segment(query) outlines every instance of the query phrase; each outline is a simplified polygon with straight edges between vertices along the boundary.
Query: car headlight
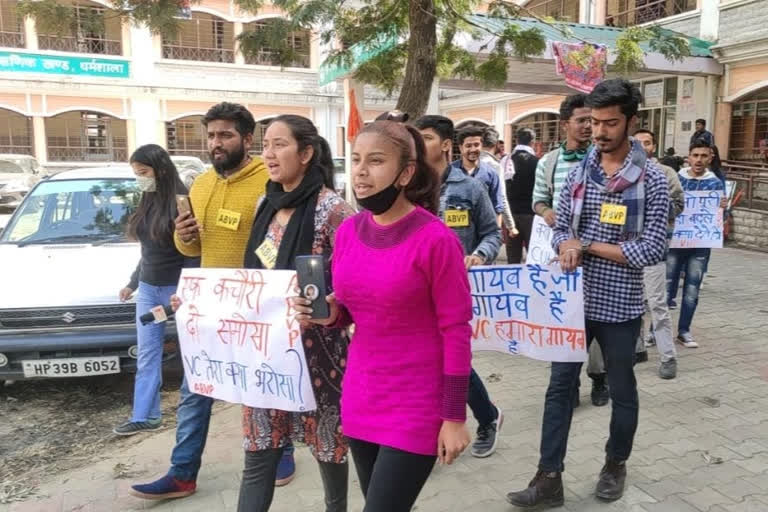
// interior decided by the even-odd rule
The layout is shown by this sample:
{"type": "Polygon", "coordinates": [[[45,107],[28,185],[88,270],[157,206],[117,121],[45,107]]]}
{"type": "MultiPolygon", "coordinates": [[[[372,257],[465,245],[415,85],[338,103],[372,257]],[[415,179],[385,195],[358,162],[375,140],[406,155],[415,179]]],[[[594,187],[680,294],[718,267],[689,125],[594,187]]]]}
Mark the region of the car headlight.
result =
{"type": "Polygon", "coordinates": [[[0,367],[3,367],[7,365],[8,363],[8,359],[6,355],[2,353],[0,353],[0,367]]]}
{"type": "Polygon", "coordinates": [[[20,180],[15,180],[8,183],[2,188],[3,192],[9,193],[20,192],[29,192],[29,187],[24,181],[20,180]]]}

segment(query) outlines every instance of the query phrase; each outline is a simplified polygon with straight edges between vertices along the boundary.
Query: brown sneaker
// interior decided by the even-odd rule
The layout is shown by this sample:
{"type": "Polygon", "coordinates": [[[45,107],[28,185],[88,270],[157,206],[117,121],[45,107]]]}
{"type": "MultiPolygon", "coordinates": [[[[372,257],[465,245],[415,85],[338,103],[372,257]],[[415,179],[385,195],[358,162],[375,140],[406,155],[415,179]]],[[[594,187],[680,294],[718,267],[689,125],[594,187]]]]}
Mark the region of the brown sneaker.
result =
{"type": "Polygon", "coordinates": [[[516,492],[511,492],[507,494],[507,501],[516,506],[522,508],[529,508],[543,506],[544,508],[559,507],[564,504],[564,491],[560,472],[545,472],[540,470],[536,474],[526,489],[516,492]]]}
{"type": "Polygon", "coordinates": [[[607,501],[614,501],[620,499],[623,495],[626,477],[626,465],[606,458],[606,462],[600,473],[599,480],[596,487],[596,496],[601,499],[607,501]]]}

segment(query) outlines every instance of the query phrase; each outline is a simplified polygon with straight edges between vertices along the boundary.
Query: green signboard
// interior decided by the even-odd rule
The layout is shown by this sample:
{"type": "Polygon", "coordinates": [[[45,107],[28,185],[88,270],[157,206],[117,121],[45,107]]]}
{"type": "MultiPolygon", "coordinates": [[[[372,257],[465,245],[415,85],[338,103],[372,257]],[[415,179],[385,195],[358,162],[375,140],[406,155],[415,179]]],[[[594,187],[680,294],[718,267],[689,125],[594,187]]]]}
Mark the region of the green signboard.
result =
{"type": "Polygon", "coordinates": [[[19,52],[0,51],[0,72],[19,72],[66,75],[90,76],[116,78],[130,78],[130,62],[126,60],[68,56],[49,55],[19,52]]]}
{"type": "Polygon", "coordinates": [[[318,72],[320,85],[323,86],[351,73],[359,66],[384,52],[393,48],[397,43],[397,37],[391,33],[381,33],[372,44],[366,45],[356,44],[349,48],[352,55],[352,62],[351,66],[331,66],[321,65],[318,72]]]}

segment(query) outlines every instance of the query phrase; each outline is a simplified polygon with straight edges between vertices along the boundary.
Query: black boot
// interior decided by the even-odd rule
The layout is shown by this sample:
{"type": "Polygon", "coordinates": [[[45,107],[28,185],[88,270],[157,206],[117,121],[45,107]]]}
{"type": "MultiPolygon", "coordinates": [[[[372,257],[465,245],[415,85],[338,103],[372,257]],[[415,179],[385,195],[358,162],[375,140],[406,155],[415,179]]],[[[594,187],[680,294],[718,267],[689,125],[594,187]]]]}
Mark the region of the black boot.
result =
{"type": "Polygon", "coordinates": [[[564,503],[564,491],[562,482],[561,473],[557,472],[548,473],[540,470],[536,474],[526,489],[516,492],[511,492],[507,494],[507,501],[516,506],[522,508],[529,508],[543,506],[546,508],[555,507],[561,507],[564,503]]]}
{"type": "Polygon", "coordinates": [[[598,375],[590,375],[593,382],[591,394],[591,399],[594,406],[603,406],[607,404],[610,396],[605,374],[598,375]]]}
{"type": "Polygon", "coordinates": [[[614,501],[620,499],[623,495],[626,477],[626,465],[606,458],[606,462],[600,473],[599,480],[596,487],[596,496],[601,499],[607,501],[614,501]]]}

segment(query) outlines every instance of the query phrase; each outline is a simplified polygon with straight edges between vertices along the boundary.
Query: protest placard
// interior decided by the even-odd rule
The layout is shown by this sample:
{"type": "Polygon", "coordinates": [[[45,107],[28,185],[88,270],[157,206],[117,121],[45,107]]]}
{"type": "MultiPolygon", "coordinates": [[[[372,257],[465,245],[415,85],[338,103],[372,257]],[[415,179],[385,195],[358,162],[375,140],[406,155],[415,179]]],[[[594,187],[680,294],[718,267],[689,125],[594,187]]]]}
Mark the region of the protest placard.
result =
{"type": "Polygon", "coordinates": [[[189,388],[193,392],[234,403],[239,403],[254,407],[296,411],[314,410],[316,405],[300,335],[300,329],[294,318],[295,312],[288,302],[288,297],[295,295],[296,272],[287,270],[251,270],[186,268],[182,273],[177,293],[184,303],[176,314],[177,328],[185,374],[189,388]]]}
{"type": "Polygon", "coordinates": [[[526,264],[531,264],[548,265],[552,259],[556,256],[551,244],[551,240],[553,234],[552,230],[541,216],[535,215],[532,226],[531,235],[527,250],[526,264]]]}
{"type": "Polygon", "coordinates": [[[723,196],[721,191],[685,191],[685,209],[676,219],[674,229],[670,243],[670,248],[723,248],[723,211],[719,205],[723,196]]]}
{"type": "Polygon", "coordinates": [[[506,265],[473,267],[469,272],[473,309],[472,334],[472,351],[495,351],[511,354],[519,354],[539,360],[565,362],[583,362],[587,360],[583,294],[582,268],[578,268],[574,272],[564,273],[558,265],[506,265]]]}

